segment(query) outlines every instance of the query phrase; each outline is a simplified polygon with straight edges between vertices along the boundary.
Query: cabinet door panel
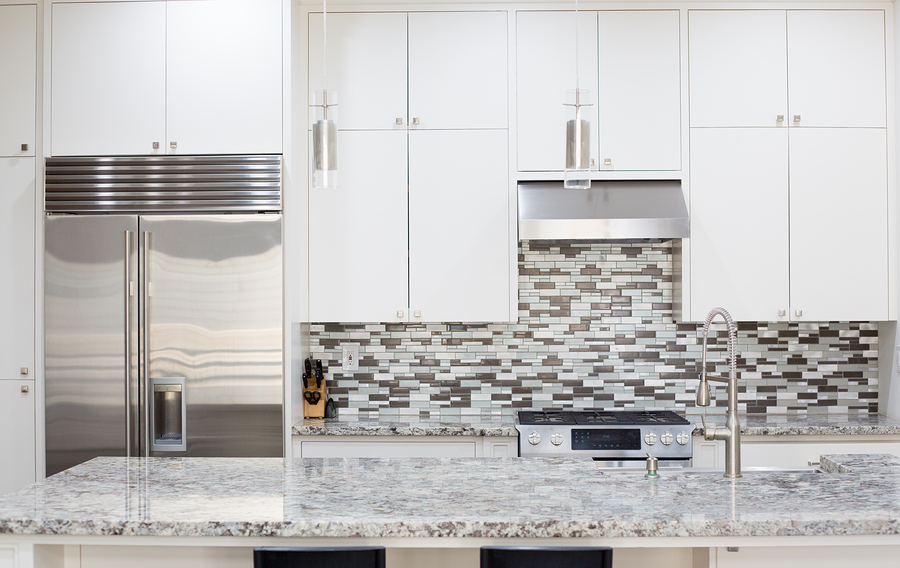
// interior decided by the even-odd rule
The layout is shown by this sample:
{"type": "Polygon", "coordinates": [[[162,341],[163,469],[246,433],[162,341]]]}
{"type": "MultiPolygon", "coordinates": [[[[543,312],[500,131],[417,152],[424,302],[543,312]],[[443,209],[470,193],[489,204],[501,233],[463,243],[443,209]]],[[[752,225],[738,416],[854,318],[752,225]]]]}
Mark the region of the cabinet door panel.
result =
{"type": "Polygon", "coordinates": [[[168,153],[191,154],[242,153],[280,153],[282,149],[282,3],[278,0],[257,0],[245,3],[238,0],[206,1],[168,2],[167,9],[167,141],[177,141],[177,149],[168,153]]]}
{"type": "Polygon", "coordinates": [[[623,11],[599,12],[599,84],[599,169],[632,170],[681,170],[681,109],[680,40],[679,11],[623,11]],[[604,165],[608,158],[611,166],[604,165]]]}
{"type": "Polygon", "coordinates": [[[689,10],[690,126],[775,126],[777,115],[787,115],[787,89],[786,14],[782,10],[722,11],[689,10]]]}
{"type": "Polygon", "coordinates": [[[310,271],[310,319],[319,322],[380,322],[405,321],[408,302],[407,147],[407,131],[343,131],[338,135],[339,187],[333,191],[311,189],[309,199],[310,271]],[[403,318],[396,318],[398,309],[404,312],[403,318]]]}
{"type": "Polygon", "coordinates": [[[14,380],[0,379],[0,429],[4,434],[0,439],[0,453],[3,457],[3,467],[0,467],[0,495],[15,491],[35,481],[35,469],[34,382],[29,380],[14,380]],[[28,393],[21,392],[23,385],[28,387],[28,393]]]}
{"type": "Polygon", "coordinates": [[[327,77],[323,75],[323,43],[322,14],[313,12],[309,16],[309,90],[322,89],[326,78],[328,89],[337,91],[339,107],[338,124],[339,129],[406,129],[407,120],[407,13],[340,13],[328,14],[327,77]],[[403,125],[396,125],[396,118],[402,118],[403,125]]]}
{"type": "Polygon", "coordinates": [[[802,310],[802,316],[791,315],[796,319],[814,321],[878,321],[888,319],[888,217],[886,131],[882,129],[792,129],[790,133],[790,236],[791,258],[790,280],[791,310],[802,310]]]}
{"type": "MultiPolygon", "coordinates": [[[[571,11],[517,12],[517,102],[517,167],[519,171],[562,171],[565,165],[566,112],[564,106],[566,91],[575,88],[575,14],[571,11]]],[[[578,21],[579,56],[578,61],[579,87],[591,91],[594,121],[596,125],[598,102],[597,31],[597,13],[593,11],[579,12],[578,21]]],[[[597,164],[597,139],[591,143],[591,156],[597,164]]]]}
{"type": "Polygon", "coordinates": [[[508,128],[507,12],[420,12],[409,14],[409,120],[420,119],[419,129],[508,128]]]}
{"type": "Polygon", "coordinates": [[[506,131],[422,131],[410,133],[409,257],[410,275],[410,308],[414,321],[509,321],[510,259],[509,225],[508,146],[506,131]],[[420,318],[415,317],[415,310],[420,310],[420,318]]]}
{"type": "Polygon", "coordinates": [[[0,258],[4,267],[0,274],[0,312],[3,316],[0,320],[0,379],[20,378],[20,368],[29,367],[30,377],[34,377],[34,303],[35,172],[35,158],[0,158],[0,210],[2,217],[0,224],[0,258]]]}
{"type": "Polygon", "coordinates": [[[51,65],[51,154],[56,155],[107,155],[164,153],[166,104],[166,4],[162,2],[130,2],[126,3],[56,3],[52,5],[51,65]],[[152,142],[160,142],[160,151],[152,150],[152,142]]]}
{"type": "Polygon", "coordinates": [[[36,5],[29,6],[0,6],[0,78],[0,125],[0,156],[34,156],[35,130],[35,111],[36,61],[37,45],[36,41],[37,15],[36,5]],[[28,144],[28,150],[22,151],[22,144],[28,144]]]}
{"type": "Polygon", "coordinates": [[[712,307],[723,306],[739,321],[775,321],[788,318],[778,316],[778,310],[787,310],[789,305],[787,129],[770,128],[766,129],[691,129],[691,320],[702,321],[712,307]]]}
{"type": "Polygon", "coordinates": [[[789,95],[791,124],[800,126],[867,127],[884,127],[886,123],[884,12],[880,10],[862,11],[839,10],[835,11],[788,11],[789,95]],[[802,118],[799,123],[793,121],[795,114],[802,118]]]}

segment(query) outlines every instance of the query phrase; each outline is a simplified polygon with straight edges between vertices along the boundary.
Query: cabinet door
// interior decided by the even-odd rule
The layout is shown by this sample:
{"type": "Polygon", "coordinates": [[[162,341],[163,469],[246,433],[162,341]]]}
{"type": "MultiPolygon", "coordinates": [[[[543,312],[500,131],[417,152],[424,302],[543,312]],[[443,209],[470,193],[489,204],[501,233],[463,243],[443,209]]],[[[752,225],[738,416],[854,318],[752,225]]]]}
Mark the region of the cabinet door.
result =
{"type": "Polygon", "coordinates": [[[738,321],[770,321],[787,320],[777,312],[789,308],[788,209],[788,130],[776,128],[754,129],[702,129],[691,129],[691,321],[702,321],[710,309],[722,305],[738,321]]]}
{"type": "Polygon", "coordinates": [[[0,379],[0,429],[4,434],[0,439],[0,456],[3,456],[3,465],[0,469],[0,495],[15,491],[35,481],[35,471],[34,382],[29,380],[18,380],[0,379]],[[27,387],[27,392],[23,392],[23,387],[27,387]]]}
{"type": "Polygon", "coordinates": [[[278,0],[257,0],[250,2],[235,0],[200,1],[191,0],[167,3],[167,95],[167,152],[183,154],[251,153],[282,153],[282,2],[278,0]],[[177,142],[173,150],[168,142],[177,142]]]}
{"type": "Polygon", "coordinates": [[[310,189],[309,204],[310,265],[309,270],[310,320],[320,322],[382,322],[405,321],[408,303],[407,148],[407,134],[406,130],[393,132],[361,131],[341,131],[338,137],[339,185],[335,191],[310,189]],[[404,313],[397,317],[398,310],[404,313]]]}
{"type": "Polygon", "coordinates": [[[883,10],[852,11],[848,10],[826,11],[788,11],[788,70],[790,119],[793,126],[868,127],[885,127],[886,114],[884,14],[883,10]]]}
{"type": "Polygon", "coordinates": [[[165,153],[166,81],[166,2],[104,3],[52,3],[51,59],[51,155],[108,155],[165,153]],[[153,150],[153,142],[159,142],[159,150],[153,150]]]}
{"type": "Polygon", "coordinates": [[[338,128],[343,129],[406,129],[407,121],[407,13],[336,13],[327,15],[327,78],[323,70],[323,19],[321,13],[309,13],[309,90],[321,90],[327,81],[328,90],[336,90],[338,98],[338,128]]]}
{"type": "Polygon", "coordinates": [[[36,61],[37,45],[36,40],[37,18],[37,10],[35,5],[9,5],[0,7],[0,78],[0,125],[0,156],[34,156],[35,133],[36,61]],[[22,144],[27,144],[27,150],[22,150],[22,144]]]}
{"type": "MultiPolygon", "coordinates": [[[[572,11],[554,12],[517,12],[516,102],[517,106],[517,170],[522,171],[562,171],[565,165],[566,113],[564,105],[566,92],[576,87],[575,28],[575,15],[572,11]]],[[[597,13],[593,11],[578,12],[578,74],[580,88],[591,90],[594,119],[596,123],[598,103],[597,30],[597,13]]],[[[597,164],[597,142],[591,141],[591,156],[597,164]]]]}
{"type": "Polygon", "coordinates": [[[780,10],[724,11],[690,10],[688,14],[689,21],[690,125],[694,127],[703,126],[777,126],[777,115],[787,115],[786,13],[780,10]]]}
{"type": "Polygon", "coordinates": [[[599,169],[630,170],[681,170],[681,96],[679,11],[666,11],[625,11],[599,12],[599,94],[599,169]]]}
{"type": "Polygon", "coordinates": [[[508,135],[506,131],[420,131],[410,133],[409,256],[411,321],[510,321],[510,316],[510,264],[508,162],[508,135]]]}
{"type": "Polygon", "coordinates": [[[508,128],[507,12],[420,12],[409,14],[408,44],[409,48],[409,115],[411,123],[418,119],[419,125],[412,124],[413,128],[432,129],[508,128]]]}
{"type": "Polygon", "coordinates": [[[0,310],[4,317],[0,318],[0,379],[21,378],[20,369],[29,368],[29,376],[33,378],[34,366],[34,300],[35,292],[34,281],[35,189],[35,158],[0,158],[0,236],[0,261],[3,267],[0,276],[0,310]]]}
{"type": "Polygon", "coordinates": [[[790,278],[792,319],[815,321],[876,321],[888,319],[888,204],[886,130],[882,129],[799,129],[790,131],[790,278]]]}

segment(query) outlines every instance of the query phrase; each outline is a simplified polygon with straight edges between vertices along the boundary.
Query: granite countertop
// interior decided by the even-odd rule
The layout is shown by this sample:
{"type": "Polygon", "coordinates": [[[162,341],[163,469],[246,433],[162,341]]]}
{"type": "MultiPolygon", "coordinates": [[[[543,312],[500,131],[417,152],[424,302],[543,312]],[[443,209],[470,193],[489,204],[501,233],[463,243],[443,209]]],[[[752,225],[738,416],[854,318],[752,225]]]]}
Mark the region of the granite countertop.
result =
{"type": "MultiPolygon", "coordinates": [[[[333,419],[303,419],[292,427],[292,435],[380,436],[518,436],[515,426],[515,413],[511,411],[500,415],[427,416],[360,417],[356,415],[340,416],[333,419]]],[[[900,435],[900,421],[877,415],[740,415],[741,430],[743,435],[776,436],[803,435],[900,435]]],[[[724,417],[717,408],[716,414],[710,413],[707,417],[708,423],[724,425],[724,417]]],[[[690,414],[686,417],[695,424],[694,435],[703,435],[699,415],[690,414]]]]}
{"type": "Polygon", "coordinates": [[[600,473],[588,458],[303,459],[251,458],[97,458],[0,499],[0,534],[319,537],[712,537],[823,535],[900,535],[900,459],[890,455],[833,455],[821,460],[829,473],[751,473],[732,481],[716,473],[667,472],[653,481],[638,475],[600,473]]]}

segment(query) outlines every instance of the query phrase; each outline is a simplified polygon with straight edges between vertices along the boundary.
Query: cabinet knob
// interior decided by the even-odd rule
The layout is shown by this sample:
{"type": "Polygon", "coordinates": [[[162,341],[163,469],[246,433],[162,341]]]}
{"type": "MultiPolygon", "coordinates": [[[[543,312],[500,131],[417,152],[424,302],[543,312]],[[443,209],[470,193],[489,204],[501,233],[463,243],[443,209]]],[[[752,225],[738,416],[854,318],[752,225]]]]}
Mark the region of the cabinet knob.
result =
{"type": "Polygon", "coordinates": [[[784,121],[784,115],[777,115],[776,118],[776,122],[779,123],[783,123],[784,121]]]}
{"type": "Polygon", "coordinates": [[[403,125],[403,118],[396,118],[395,120],[395,124],[398,125],[403,125]]]}
{"type": "Polygon", "coordinates": [[[421,317],[421,312],[419,310],[415,310],[413,315],[417,318],[421,317]]]}
{"type": "Polygon", "coordinates": [[[25,367],[21,367],[23,368],[20,368],[20,374],[24,376],[27,376],[29,373],[29,368],[25,367]]]}
{"type": "Polygon", "coordinates": [[[605,158],[603,162],[603,165],[606,166],[611,166],[612,164],[611,158],[605,158]]]}
{"type": "Polygon", "coordinates": [[[414,117],[412,123],[414,125],[419,125],[420,121],[421,120],[417,117],[414,117]]]}
{"type": "Polygon", "coordinates": [[[785,316],[786,314],[786,310],[778,310],[778,316],[781,317],[785,316]]]}
{"type": "Polygon", "coordinates": [[[177,147],[177,142],[173,141],[170,141],[169,145],[170,147],[170,149],[175,150],[177,147]]]}
{"type": "Polygon", "coordinates": [[[802,310],[795,310],[795,316],[798,317],[802,317],[803,313],[802,310]]]}
{"type": "Polygon", "coordinates": [[[595,165],[595,159],[591,158],[590,161],[590,166],[593,168],[595,165]]]}
{"type": "Polygon", "coordinates": [[[793,122],[795,123],[799,123],[801,120],[801,115],[793,115],[793,122]]]}
{"type": "Polygon", "coordinates": [[[404,316],[404,311],[402,310],[397,310],[396,315],[396,316],[398,319],[402,319],[404,316]]]}
{"type": "Polygon", "coordinates": [[[30,390],[28,385],[22,385],[21,388],[21,393],[26,394],[30,391],[28,390],[30,390]]]}
{"type": "Polygon", "coordinates": [[[152,149],[157,150],[160,148],[160,143],[158,142],[153,142],[152,145],[152,149]]]}
{"type": "Polygon", "coordinates": [[[30,146],[26,143],[22,143],[24,144],[21,144],[21,151],[28,151],[29,147],[30,146]]]}

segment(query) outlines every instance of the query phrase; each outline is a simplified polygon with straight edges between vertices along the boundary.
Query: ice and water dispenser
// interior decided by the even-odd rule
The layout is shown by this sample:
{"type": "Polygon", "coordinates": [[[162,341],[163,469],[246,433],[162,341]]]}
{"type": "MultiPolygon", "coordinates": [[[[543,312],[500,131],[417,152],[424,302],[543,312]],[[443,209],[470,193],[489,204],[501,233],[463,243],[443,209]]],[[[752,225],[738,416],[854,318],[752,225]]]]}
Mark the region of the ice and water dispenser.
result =
{"type": "Polygon", "coordinates": [[[186,418],[185,393],[185,377],[167,378],[151,378],[151,423],[150,427],[151,435],[151,451],[186,451],[186,438],[185,434],[186,418]]]}

